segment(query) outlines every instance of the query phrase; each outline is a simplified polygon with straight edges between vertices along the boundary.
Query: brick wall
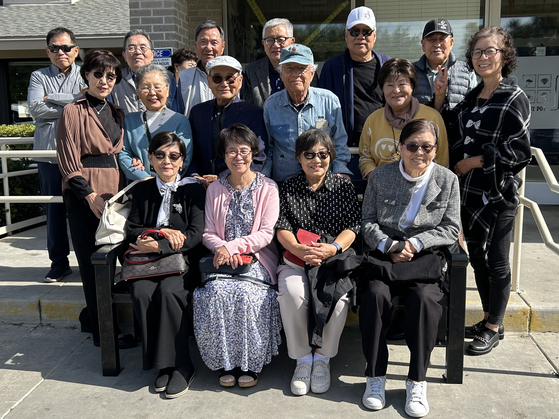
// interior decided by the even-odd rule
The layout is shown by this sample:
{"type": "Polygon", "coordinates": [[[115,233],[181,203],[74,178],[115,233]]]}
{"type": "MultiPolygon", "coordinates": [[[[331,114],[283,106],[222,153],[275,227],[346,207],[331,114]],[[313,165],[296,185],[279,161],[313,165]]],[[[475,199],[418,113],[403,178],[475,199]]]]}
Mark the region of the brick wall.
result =
{"type": "Polygon", "coordinates": [[[129,1],[130,9],[130,29],[143,29],[147,31],[154,42],[155,47],[172,47],[176,49],[185,47],[194,50],[194,37],[197,26],[202,22],[208,19],[216,20],[221,26],[222,22],[222,14],[223,0],[133,0],[129,1]]]}

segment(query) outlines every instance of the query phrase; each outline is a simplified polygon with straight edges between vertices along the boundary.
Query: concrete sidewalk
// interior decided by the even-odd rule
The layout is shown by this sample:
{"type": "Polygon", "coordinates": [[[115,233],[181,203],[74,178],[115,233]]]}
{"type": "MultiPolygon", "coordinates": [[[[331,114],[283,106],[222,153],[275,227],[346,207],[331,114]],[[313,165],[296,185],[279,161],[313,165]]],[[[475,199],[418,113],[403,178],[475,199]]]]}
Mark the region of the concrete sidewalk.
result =
{"type": "MultiPolygon", "coordinates": [[[[218,417],[235,418],[260,417],[279,418],[360,417],[405,418],[405,381],[409,352],[404,345],[391,345],[386,394],[386,408],[379,412],[367,411],[360,402],[365,388],[364,365],[359,330],[354,327],[347,327],[342,337],[339,355],[332,360],[332,387],[327,393],[320,395],[292,396],[289,389],[295,362],[287,358],[285,344],[281,346],[280,353],[263,371],[256,387],[249,389],[219,387],[217,373],[208,370],[199,356],[195,342],[191,340],[191,350],[197,374],[188,392],[178,399],[170,400],[152,390],[157,371],[142,371],[139,347],[120,352],[124,369],[118,377],[102,377],[100,369],[100,353],[88,336],[75,329],[44,326],[23,326],[0,324],[1,345],[0,350],[0,418],[34,419],[65,418],[161,418],[168,417],[211,418],[218,417]]],[[[435,348],[428,373],[428,398],[431,409],[428,418],[557,418],[559,414],[559,380],[556,374],[559,357],[559,333],[512,334],[507,332],[504,341],[488,355],[477,357],[466,356],[464,385],[445,384],[441,378],[444,367],[444,348],[435,348]]]]}

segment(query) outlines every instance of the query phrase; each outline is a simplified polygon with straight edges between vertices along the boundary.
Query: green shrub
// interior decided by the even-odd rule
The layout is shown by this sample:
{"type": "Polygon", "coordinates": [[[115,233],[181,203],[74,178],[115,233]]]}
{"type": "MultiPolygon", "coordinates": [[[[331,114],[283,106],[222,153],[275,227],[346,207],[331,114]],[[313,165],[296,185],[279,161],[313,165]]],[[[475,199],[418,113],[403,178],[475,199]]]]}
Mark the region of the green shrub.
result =
{"type": "MultiPolygon", "coordinates": [[[[40,190],[38,174],[13,177],[9,179],[10,196],[24,195],[35,196],[41,195],[40,190]]],[[[12,224],[14,223],[36,217],[44,214],[44,204],[12,204],[10,207],[12,224]]],[[[0,137],[32,137],[35,129],[35,125],[25,124],[20,125],[0,125],[0,137]]],[[[12,172],[29,169],[35,167],[36,163],[27,158],[22,158],[18,159],[8,159],[8,171],[12,172]]],[[[32,150],[33,146],[29,144],[11,145],[6,148],[9,150],[32,150]]],[[[6,226],[6,215],[4,205],[0,204],[0,226],[6,226]]],[[[4,183],[0,182],[0,195],[4,196],[3,184],[4,183]]]]}

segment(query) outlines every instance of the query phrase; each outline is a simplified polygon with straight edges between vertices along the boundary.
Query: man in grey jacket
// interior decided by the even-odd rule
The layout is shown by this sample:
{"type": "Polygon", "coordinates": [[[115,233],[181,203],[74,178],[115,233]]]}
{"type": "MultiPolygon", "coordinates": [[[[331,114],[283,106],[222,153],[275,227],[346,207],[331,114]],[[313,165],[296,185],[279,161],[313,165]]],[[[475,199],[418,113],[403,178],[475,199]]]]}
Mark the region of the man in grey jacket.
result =
{"type": "Polygon", "coordinates": [[[278,70],[282,48],[287,47],[295,42],[293,35],[293,26],[289,20],[281,18],[275,18],[266,22],[263,28],[262,37],[262,43],[265,49],[266,57],[255,61],[248,65],[244,71],[243,94],[243,99],[248,102],[252,103],[261,108],[263,108],[264,103],[270,95],[285,89],[278,70]]]}
{"type": "MultiPolygon", "coordinates": [[[[47,43],[46,52],[53,65],[35,71],[31,74],[28,92],[28,101],[30,114],[35,119],[34,150],[56,150],[56,135],[59,119],[62,114],[64,106],[82,97],[86,89],[85,84],[80,74],[80,67],[74,63],[79,51],[73,31],[60,27],[50,31],[46,38],[47,43]]],[[[46,204],[47,230],[47,245],[51,267],[45,278],[45,282],[56,282],[72,272],[69,266],[69,245],[66,220],[66,213],[64,204],[46,204]]],[[[62,196],[62,179],[58,166],[56,157],[52,158],[37,158],[41,193],[48,196],[62,196]]]]}
{"type": "Polygon", "coordinates": [[[141,67],[149,64],[153,61],[154,55],[154,49],[153,44],[147,32],[140,29],[136,29],[126,33],[123,43],[123,50],[122,55],[129,67],[122,70],[122,81],[114,86],[111,94],[112,102],[123,109],[125,114],[142,111],[146,110],[137,93],[135,79],[135,73],[141,67]]]}
{"type": "Polygon", "coordinates": [[[452,50],[454,41],[452,28],[448,20],[440,18],[436,18],[426,23],[423,33],[421,43],[424,54],[414,65],[418,78],[418,84],[413,93],[414,97],[418,99],[420,103],[426,104],[434,99],[434,81],[444,72],[448,71],[448,83],[447,96],[444,106],[447,110],[455,107],[478,83],[475,73],[470,71],[465,62],[456,60],[452,50]]]}

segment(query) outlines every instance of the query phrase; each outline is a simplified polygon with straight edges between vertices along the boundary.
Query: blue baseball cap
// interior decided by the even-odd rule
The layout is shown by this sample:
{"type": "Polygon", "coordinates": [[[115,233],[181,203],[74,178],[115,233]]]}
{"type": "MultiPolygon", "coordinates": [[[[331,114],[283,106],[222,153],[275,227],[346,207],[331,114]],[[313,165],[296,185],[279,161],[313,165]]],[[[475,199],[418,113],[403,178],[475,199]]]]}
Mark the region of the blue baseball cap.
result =
{"type": "Polygon", "coordinates": [[[311,49],[303,45],[299,44],[293,44],[283,49],[281,49],[280,64],[292,63],[296,63],[304,65],[314,64],[314,58],[311,49]]]}

